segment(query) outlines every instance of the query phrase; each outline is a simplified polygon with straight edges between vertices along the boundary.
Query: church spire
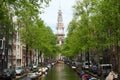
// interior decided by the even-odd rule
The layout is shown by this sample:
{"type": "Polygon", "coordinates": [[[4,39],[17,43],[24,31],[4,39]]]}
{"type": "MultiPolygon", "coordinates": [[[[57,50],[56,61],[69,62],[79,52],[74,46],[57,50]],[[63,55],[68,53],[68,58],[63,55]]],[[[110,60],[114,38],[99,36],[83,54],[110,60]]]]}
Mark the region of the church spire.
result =
{"type": "MultiPolygon", "coordinates": [[[[63,42],[64,36],[64,33],[63,20],[61,8],[61,4],[60,6],[61,2],[59,2],[59,8],[58,13],[57,24],[57,28],[56,26],[57,30],[58,43],[60,46],[63,42]]],[[[59,0],[59,1],[60,1],[61,0],[59,0]]]]}
{"type": "Polygon", "coordinates": [[[59,0],[59,10],[61,10],[61,0],[59,0]]]}

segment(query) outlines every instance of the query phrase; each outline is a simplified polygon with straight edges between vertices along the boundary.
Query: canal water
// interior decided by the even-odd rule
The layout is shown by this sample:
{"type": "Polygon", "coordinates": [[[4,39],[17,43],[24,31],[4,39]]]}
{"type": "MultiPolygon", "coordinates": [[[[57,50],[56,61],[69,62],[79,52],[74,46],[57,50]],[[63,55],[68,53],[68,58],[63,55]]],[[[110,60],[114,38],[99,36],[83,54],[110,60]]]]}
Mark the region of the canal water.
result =
{"type": "Polygon", "coordinates": [[[41,80],[80,80],[80,78],[77,73],[70,68],[70,67],[65,64],[61,63],[56,64],[51,70],[49,70],[48,74],[44,76],[41,80]]]}

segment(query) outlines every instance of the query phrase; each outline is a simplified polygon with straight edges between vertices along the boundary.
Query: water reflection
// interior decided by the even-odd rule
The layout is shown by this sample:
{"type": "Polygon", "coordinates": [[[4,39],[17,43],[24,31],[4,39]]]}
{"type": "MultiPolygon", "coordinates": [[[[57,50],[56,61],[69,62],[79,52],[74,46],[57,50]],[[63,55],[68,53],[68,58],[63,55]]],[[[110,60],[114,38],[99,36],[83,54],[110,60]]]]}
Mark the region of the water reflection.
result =
{"type": "Polygon", "coordinates": [[[66,65],[64,64],[59,64],[61,63],[58,64],[52,69],[48,72],[48,74],[43,77],[42,80],[80,80],[78,75],[70,68],[66,65]]]}

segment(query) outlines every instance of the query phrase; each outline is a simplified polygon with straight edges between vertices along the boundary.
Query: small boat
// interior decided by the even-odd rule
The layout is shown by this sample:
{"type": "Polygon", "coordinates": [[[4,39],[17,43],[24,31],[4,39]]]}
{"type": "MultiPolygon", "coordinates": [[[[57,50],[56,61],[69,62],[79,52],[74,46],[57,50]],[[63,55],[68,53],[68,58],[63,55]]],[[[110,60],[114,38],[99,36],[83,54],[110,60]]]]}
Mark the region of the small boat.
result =
{"type": "Polygon", "coordinates": [[[64,63],[64,61],[60,60],[56,61],[59,63],[64,63]]]}
{"type": "Polygon", "coordinates": [[[32,80],[37,80],[38,76],[39,75],[35,72],[31,72],[27,74],[27,77],[31,79],[32,80]]]}

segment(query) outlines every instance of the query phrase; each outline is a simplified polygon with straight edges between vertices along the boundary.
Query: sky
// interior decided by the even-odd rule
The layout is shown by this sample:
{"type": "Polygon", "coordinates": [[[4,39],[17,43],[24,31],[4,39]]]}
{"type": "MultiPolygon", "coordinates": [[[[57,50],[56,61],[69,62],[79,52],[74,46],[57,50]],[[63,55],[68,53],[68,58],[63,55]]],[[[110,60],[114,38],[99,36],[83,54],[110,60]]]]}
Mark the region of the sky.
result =
{"type": "Polygon", "coordinates": [[[49,7],[45,8],[44,12],[45,13],[41,14],[41,17],[44,21],[47,26],[50,26],[54,33],[56,34],[56,30],[57,20],[58,10],[61,9],[62,10],[63,22],[65,30],[64,31],[66,35],[68,25],[71,20],[72,20],[73,14],[73,10],[72,6],[75,4],[75,0],[51,0],[50,5],[49,3],[49,7]]]}

